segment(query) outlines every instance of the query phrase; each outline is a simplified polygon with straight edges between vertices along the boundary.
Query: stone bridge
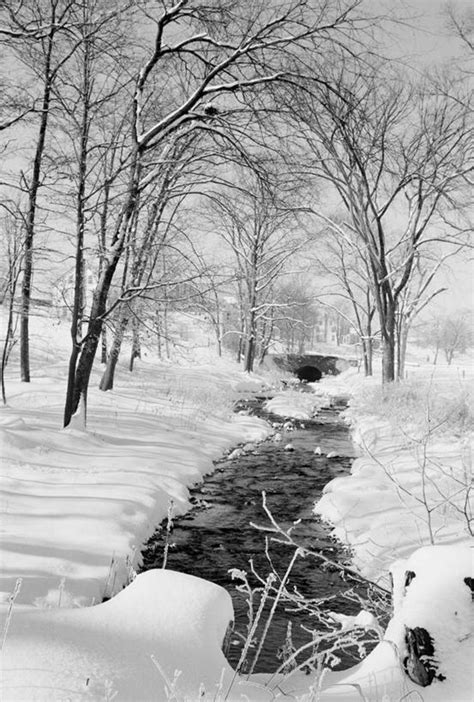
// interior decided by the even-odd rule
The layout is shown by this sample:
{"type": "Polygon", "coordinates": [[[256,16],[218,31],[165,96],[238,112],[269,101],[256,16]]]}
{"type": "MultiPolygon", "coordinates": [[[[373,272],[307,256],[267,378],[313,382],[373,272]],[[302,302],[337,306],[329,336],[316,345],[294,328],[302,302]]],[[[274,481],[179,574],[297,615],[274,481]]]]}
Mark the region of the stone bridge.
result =
{"type": "Polygon", "coordinates": [[[301,379],[307,379],[299,376],[298,372],[306,368],[314,368],[320,371],[321,375],[337,375],[351,366],[357,365],[357,361],[336,356],[310,353],[304,354],[268,354],[266,359],[280,369],[287,372],[293,373],[301,379]]]}

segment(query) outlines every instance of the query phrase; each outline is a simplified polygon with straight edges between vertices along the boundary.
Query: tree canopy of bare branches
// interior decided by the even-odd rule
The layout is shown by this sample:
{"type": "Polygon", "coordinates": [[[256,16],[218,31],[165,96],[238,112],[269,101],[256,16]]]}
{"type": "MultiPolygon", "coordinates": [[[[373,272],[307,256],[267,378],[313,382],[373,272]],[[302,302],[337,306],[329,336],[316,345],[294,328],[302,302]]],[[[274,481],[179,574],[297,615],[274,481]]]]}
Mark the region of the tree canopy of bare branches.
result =
{"type": "MultiPolygon", "coordinates": [[[[330,195],[344,211],[344,225],[360,242],[360,251],[368,266],[369,278],[378,314],[383,346],[383,378],[386,383],[395,379],[396,335],[397,314],[402,313],[401,299],[415,271],[424,248],[440,243],[460,246],[464,232],[443,225],[443,214],[460,205],[463,184],[473,169],[473,127],[469,111],[463,101],[456,102],[436,92],[429,80],[419,85],[403,84],[380,67],[370,68],[362,64],[349,65],[342,59],[333,76],[333,80],[324,85],[307,82],[306,89],[288,89],[276,97],[288,116],[292,114],[300,135],[295,141],[299,156],[309,171],[327,182],[330,195]]],[[[309,204],[308,209],[319,215],[318,207],[309,204]]],[[[334,225],[335,234],[340,235],[341,229],[334,225]]]]}

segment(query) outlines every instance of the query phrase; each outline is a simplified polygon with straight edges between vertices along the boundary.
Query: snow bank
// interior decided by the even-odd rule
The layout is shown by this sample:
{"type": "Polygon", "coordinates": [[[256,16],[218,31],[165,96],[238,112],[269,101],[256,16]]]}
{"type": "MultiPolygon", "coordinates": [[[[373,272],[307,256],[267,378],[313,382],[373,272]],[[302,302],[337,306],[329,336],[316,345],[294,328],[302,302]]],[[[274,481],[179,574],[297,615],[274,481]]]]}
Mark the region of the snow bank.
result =
{"type": "MultiPolygon", "coordinates": [[[[353,435],[361,456],[354,461],[349,476],[339,477],[329,483],[313,511],[332,524],[335,536],[352,548],[356,568],[370,579],[388,582],[387,575],[391,562],[401,557],[406,557],[422,545],[466,543],[470,540],[474,507],[470,490],[472,475],[471,455],[474,444],[473,435],[437,434],[424,430],[411,419],[403,425],[399,417],[383,417],[376,415],[361,415],[350,411],[350,417],[353,435]]],[[[364,381],[349,373],[340,375],[336,382],[340,385],[346,382],[346,392],[363,385],[364,381]]],[[[320,391],[328,393],[323,380],[320,391]]],[[[446,386],[446,380],[441,377],[440,383],[446,386]]],[[[403,419],[404,407],[399,410],[403,419]]]]}
{"type": "MultiPolygon", "coordinates": [[[[2,700],[29,702],[44,700],[110,700],[136,702],[168,700],[214,700],[223,697],[232,683],[234,675],[221,649],[226,629],[233,616],[231,597],[221,586],[188,575],[166,570],[152,570],[138,576],[128,587],[106,603],[89,608],[24,611],[15,609],[4,648],[2,667],[2,700]]],[[[255,687],[234,681],[229,699],[242,699],[242,687],[248,693],[255,687]]]]}
{"type": "Polygon", "coordinates": [[[149,359],[138,364],[132,375],[119,366],[114,391],[105,393],[97,390],[100,368],[96,368],[91,382],[87,432],[76,427],[61,429],[68,363],[64,341],[68,334],[67,326],[50,325],[42,319],[34,347],[41,346],[41,364],[33,366],[31,384],[19,383],[15,367],[8,368],[7,383],[8,406],[0,408],[0,441],[2,456],[2,479],[0,489],[0,521],[2,529],[0,548],[0,598],[7,599],[19,577],[23,580],[17,602],[39,606],[91,605],[120,590],[137,560],[141,547],[165,516],[172,501],[174,514],[184,513],[189,507],[188,488],[213,470],[213,461],[236,443],[262,440],[271,432],[268,425],[257,418],[233,415],[232,406],[244,383],[260,388],[263,379],[246,375],[230,362],[215,360],[212,365],[176,367],[149,359]]]}

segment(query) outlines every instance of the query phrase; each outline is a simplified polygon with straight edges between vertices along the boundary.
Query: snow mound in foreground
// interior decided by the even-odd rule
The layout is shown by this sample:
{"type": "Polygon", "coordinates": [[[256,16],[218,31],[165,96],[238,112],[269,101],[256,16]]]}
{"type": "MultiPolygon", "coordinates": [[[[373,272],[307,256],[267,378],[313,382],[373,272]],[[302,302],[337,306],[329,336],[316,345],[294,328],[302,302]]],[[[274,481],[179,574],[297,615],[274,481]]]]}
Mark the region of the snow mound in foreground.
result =
{"type": "Polygon", "coordinates": [[[228,623],[234,618],[230,595],[220,586],[195,577],[167,570],[152,570],[138,576],[130,585],[108,602],[90,608],[28,611],[14,609],[5,645],[2,666],[2,700],[32,701],[41,700],[111,700],[158,701],[168,699],[174,684],[180,699],[213,699],[218,693],[219,682],[229,685],[233,672],[222,653],[221,646],[228,623]],[[210,695],[201,697],[200,689],[210,695]]]}

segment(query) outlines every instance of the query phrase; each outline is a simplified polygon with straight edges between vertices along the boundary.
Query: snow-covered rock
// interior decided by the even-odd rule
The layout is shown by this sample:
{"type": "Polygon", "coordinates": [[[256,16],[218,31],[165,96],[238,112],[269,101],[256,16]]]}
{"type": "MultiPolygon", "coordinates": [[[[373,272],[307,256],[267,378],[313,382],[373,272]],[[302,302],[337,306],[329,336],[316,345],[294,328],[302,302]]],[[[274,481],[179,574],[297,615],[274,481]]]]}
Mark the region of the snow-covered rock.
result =
{"type": "Polygon", "coordinates": [[[474,612],[471,585],[474,574],[474,548],[459,546],[432,546],[418,549],[408,559],[395,563],[391,570],[394,584],[394,615],[384,638],[392,642],[397,648],[411,677],[425,685],[431,685],[430,699],[443,700],[470,700],[474,682],[472,666],[474,659],[474,612]],[[425,647],[419,652],[415,638],[425,647]]]}

